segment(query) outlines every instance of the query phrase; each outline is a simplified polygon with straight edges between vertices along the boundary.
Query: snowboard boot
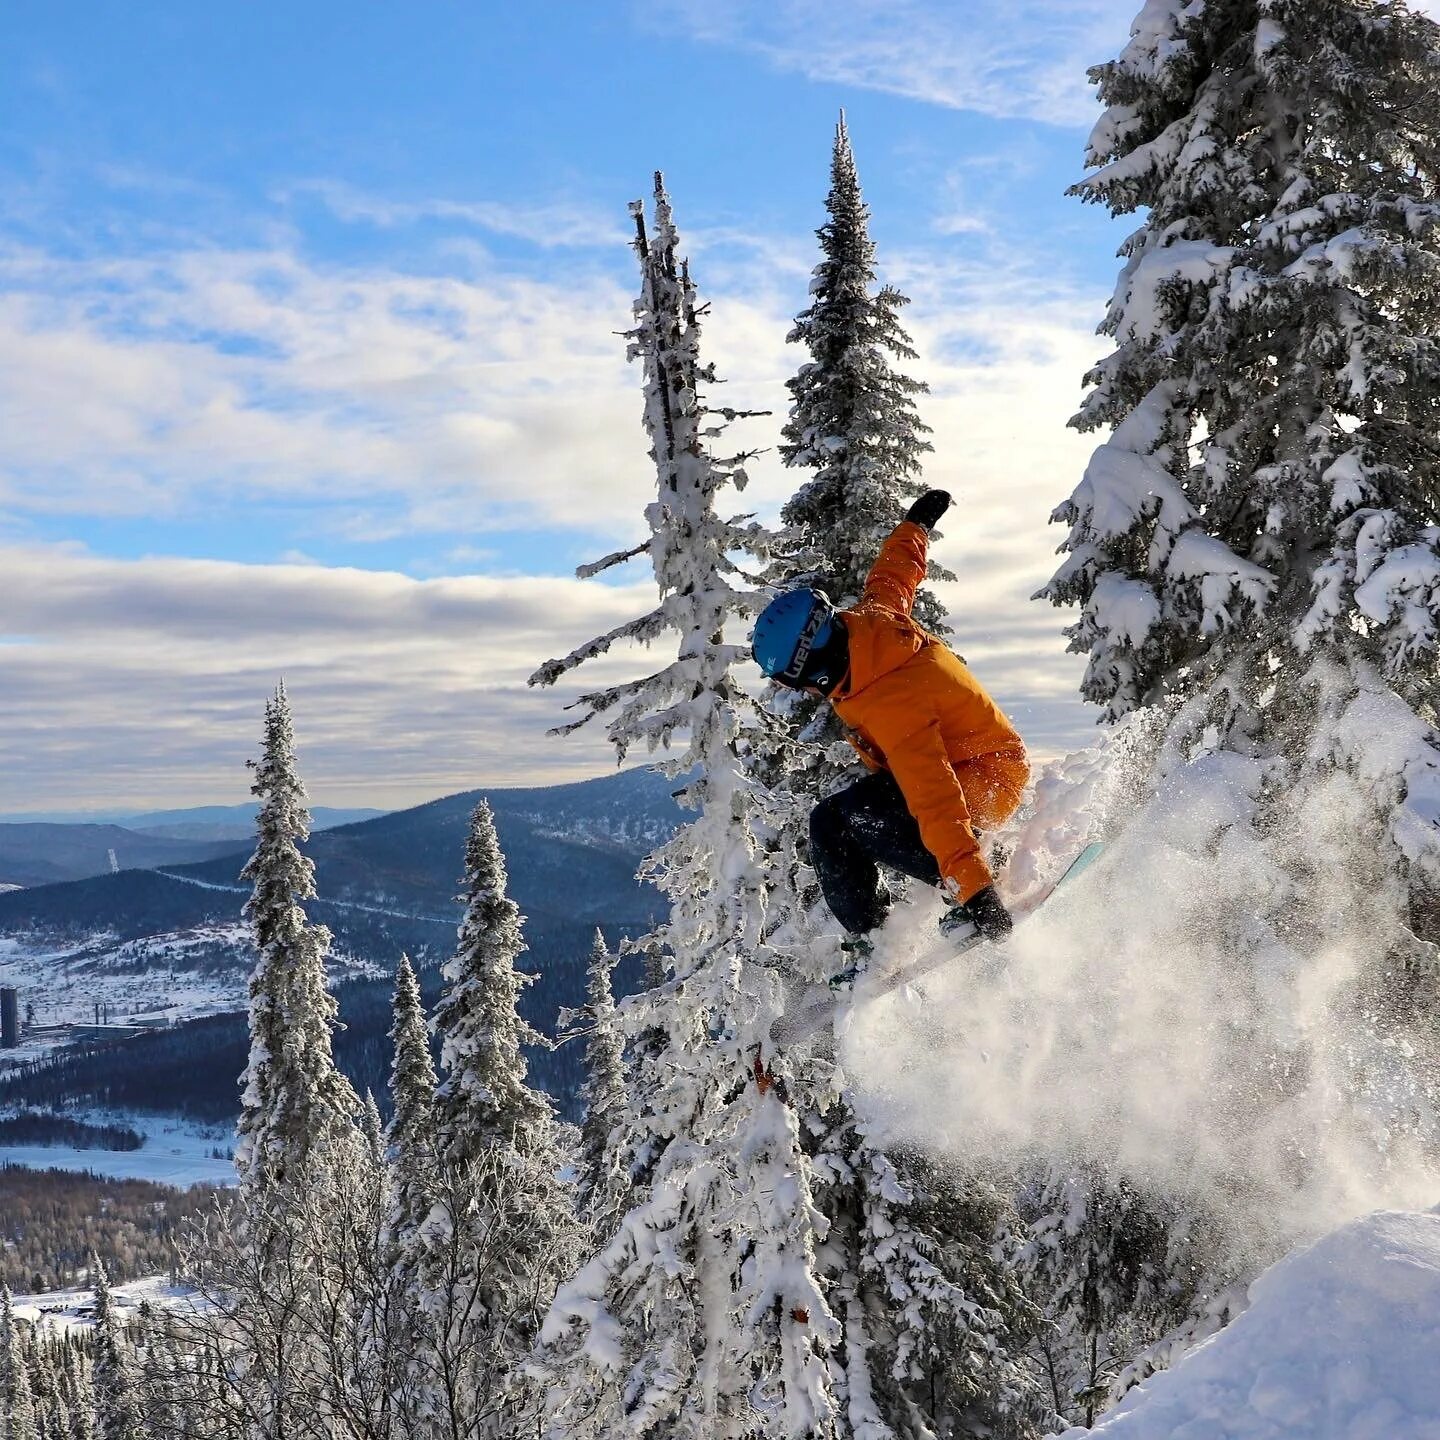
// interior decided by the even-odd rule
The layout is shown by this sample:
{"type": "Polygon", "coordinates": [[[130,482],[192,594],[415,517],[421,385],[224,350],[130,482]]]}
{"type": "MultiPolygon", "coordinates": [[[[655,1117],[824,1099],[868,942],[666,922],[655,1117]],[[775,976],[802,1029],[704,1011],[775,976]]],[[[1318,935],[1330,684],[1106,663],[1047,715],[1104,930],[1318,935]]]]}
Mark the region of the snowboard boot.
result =
{"type": "Polygon", "coordinates": [[[961,944],[975,937],[993,942],[1004,940],[1013,928],[1013,919],[992,886],[987,886],[962,905],[952,905],[939,922],[940,933],[948,940],[961,944]]]}
{"type": "Polygon", "coordinates": [[[874,944],[868,935],[853,935],[841,942],[840,951],[850,962],[846,968],[830,978],[829,987],[836,990],[850,989],[858,976],[867,966],[874,953],[874,944]]]}
{"type": "Polygon", "coordinates": [[[938,929],[943,938],[958,945],[968,940],[977,933],[977,928],[964,905],[952,904],[938,921],[938,929]]]}

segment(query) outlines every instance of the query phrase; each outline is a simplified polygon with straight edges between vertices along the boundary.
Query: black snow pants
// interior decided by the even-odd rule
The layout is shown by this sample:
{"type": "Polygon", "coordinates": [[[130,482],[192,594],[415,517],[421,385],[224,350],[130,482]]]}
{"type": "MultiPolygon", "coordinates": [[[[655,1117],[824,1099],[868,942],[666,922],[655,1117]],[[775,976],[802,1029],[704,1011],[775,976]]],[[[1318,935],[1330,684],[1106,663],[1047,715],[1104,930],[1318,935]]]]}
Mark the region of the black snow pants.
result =
{"type": "Polygon", "coordinates": [[[885,919],[892,899],[879,868],[881,864],[936,887],[941,879],[937,862],[922,842],[918,826],[893,775],[884,770],[866,776],[845,789],[818,802],[810,818],[810,857],[829,907],[845,929],[856,936],[869,932],[885,919]]]}

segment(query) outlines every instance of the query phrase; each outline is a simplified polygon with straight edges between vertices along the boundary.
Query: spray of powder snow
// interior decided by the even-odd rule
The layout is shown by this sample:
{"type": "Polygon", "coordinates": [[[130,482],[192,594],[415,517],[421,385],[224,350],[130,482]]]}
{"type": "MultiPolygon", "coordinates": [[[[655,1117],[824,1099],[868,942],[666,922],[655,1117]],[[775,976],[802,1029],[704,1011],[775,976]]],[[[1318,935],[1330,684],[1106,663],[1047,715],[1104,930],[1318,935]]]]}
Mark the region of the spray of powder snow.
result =
{"type": "MultiPolygon", "coordinates": [[[[1022,829],[1005,886],[1020,908],[1095,834],[1110,828],[1102,860],[1019,924],[1002,960],[975,950],[908,991],[867,999],[862,988],[840,1030],[838,1055],[872,1129],[890,1143],[913,1143],[969,1166],[1094,1162],[1160,1194],[1192,1197],[1220,1218],[1240,1251],[1262,1256],[1376,1207],[1425,1208],[1440,1200],[1440,1173],[1430,1159],[1440,1128],[1432,1108],[1433,1055],[1416,1052],[1391,993],[1375,986],[1385,954],[1412,943],[1399,924],[1400,899],[1379,863],[1379,837],[1369,833],[1365,797],[1343,772],[1286,801],[1276,822],[1273,797],[1257,833],[1263,768],[1240,756],[1216,752],[1184,766],[1143,806],[1126,797],[1123,746],[1111,746],[1064,761],[1041,781],[1033,819],[1022,829]]],[[[877,970],[933,951],[936,902],[927,895],[897,908],[883,935],[877,970]]]]}

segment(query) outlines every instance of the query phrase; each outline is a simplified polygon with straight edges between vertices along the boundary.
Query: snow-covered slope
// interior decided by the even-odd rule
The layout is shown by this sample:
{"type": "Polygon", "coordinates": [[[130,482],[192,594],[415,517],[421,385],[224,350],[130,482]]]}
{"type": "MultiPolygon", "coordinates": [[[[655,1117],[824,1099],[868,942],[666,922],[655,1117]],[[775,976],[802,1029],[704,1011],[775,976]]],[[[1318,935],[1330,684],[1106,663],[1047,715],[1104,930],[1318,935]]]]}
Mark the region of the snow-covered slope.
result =
{"type": "Polygon", "coordinates": [[[64,1170],[121,1180],[136,1179],[183,1188],[199,1184],[230,1185],[236,1183],[232,1151],[235,1138],[230,1126],[200,1124],[123,1111],[72,1111],[73,1118],[88,1119],[101,1124],[119,1124],[143,1134],[145,1143],[137,1150],[81,1149],[64,1145],[0,1145],[0,1166],[16,1166],[36,1170],[64,1170]]]}
{"type": "MultiPolygon", "coordinates": [[[[94,1323],[94,1290],[87,1286],[77,1286],[33,1295],[15,1295],[12,1301],[17,1318],[53,1333],[90,1329],[94,1323]]],[[[111,1295],[123,1323],[138,1319],[141,1303],[147,1303],[155,1309],[179,1308],[195,1304],[194,1292],[171,1284],[165,1277],[155,1276],[114,1286],[111,1295]]]]}
{"type": "Polygon", "coordinates": [[[1151,1377],[1093,1429],[1066,1431],[1067,1440],[1098,1434],[1108,1440],[1440,1440],[1440,1214],[1388,1211],[1358,1219],[1271,1267],[1250,1286],[1250,1308],[1229,1326],[1193,1351],[1172,1370],[1151,1377]]]}
{"type": "MultiPolygon", "coordinates": [[[[237,921],[124,940],[103,933],[71,945],[0,934],[0,985],[17,987],[27,1005],[35,1005],[34,1023],[43,1029],[29,1032],[19,1049],[6,1052],[0,1061],[29,1061],[74,1039],[57,1027],[90,1025],[103,1013],[109,1024],[176,1024],[202,1016],[241,1010],[246,1005],[248,977],[255,961],[248,929],[237,921]]],[[[331,958],[331,984],[383,975],[383,968],[376,962],[360,959],[339,947],[331,958]]]]}

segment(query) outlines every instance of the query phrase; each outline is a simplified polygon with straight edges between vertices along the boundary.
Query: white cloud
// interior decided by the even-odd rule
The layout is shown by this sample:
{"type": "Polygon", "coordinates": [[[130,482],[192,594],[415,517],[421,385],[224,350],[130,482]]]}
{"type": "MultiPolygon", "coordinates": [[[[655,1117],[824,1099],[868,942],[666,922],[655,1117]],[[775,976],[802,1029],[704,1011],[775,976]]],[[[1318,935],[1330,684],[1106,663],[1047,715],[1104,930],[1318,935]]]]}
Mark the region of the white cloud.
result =
{"type": "MultiPolygon", "coordinates": [[[[555,569],[584,540],[634,541],[653,480],[638,416],[638,373],[622,357],[630,294],[620,280],[594,273],[561,286],[490,268],[458,278],[312,266],[284,249],[237,251],[209,248],[129,261],[65,261],[32,253],[0,261],[0,360],[10,380],[0,400],[0,504],[63,526],[65,514],[245,513],[257,499],[312,506],[333,531],[359,536],[437,531],[447,538],[414,569],[507,563],[503,526],[544,523],[556,531],[555,569]]],[[[10,702],[0,744],[0,810],[175,803],[236,794],[262,697],[282,672],[295,691],[309,770],[325,802],[397,804],[474,784],[550,780],[603,770],[609,758],[598,742],[545,740],[559,703],[522,685],[533,665],[636,611],[649,591],[639,566],[634,590],[533,577],[437,580],[316,565],[302,534],[275,541],[295,564],[241,566],[182,560],[114,561],[62,546],[0,548],[0,637],[0,688],[10,702]]],[[[1064,428],[1099,343],[1089,334],[1102,305],[998,256],[971,264],[919,251],[895,256],[888,275],[916,298],[907,315],[932,392],[922,408],[936,435],[928,476],[960,498],[939,554],[962,576],[950,594],[959,645],[1044,755],[1086,738],[1090,721],[1075,699],[1080,663],[1064,654],[1060,615],[1027,599],[1054,566],[1047,513],[1072,488],[1090,445],[1064,428]]],[[[733,434],[743,445],[774,446],[798,352],[784,343],[791,311],[804,301],[804,268],[788,243],[777,266],[764,237],[712,239],[701,254],[700,284],[713,301],[705,341],[733,403],[775,412],[733,434]]],[[[797,482],[771,452],[753,464],[754,483],[739,504],[772,515],[797,482]]]]}
{"type": "MultiPolygon", "coordinates": [[[[538,577],[415,580],[396,574],[316,566],[301,552],[292,565],[240,565],[191,560],[112,561],[69,547],[0,548],[0,633],[23,641],[0,646],[7,714],[0,751],[0,809],[178,802],[233,794],[254,741],[256,706],[282,673],[294,691],[315,793],[327,802],[397,804],[480,783],[549,781],[604,769],[609,756],[595,740],[547,741],[543,731],[560,716],[557,697],[528,691],[522,683],[536,663],[638,611],[651,595],[641,568],[627,589],[538,577]]],[[[934,392],[924,405],[937,445],[928,475],[959,498],[939,553],[962,577],[949,591],[959,646],[1015,715],[1040,754],[1083,740],[1090,722],[1074,700],[1079,664],[1063,654],[1058,614],[1028,601],[1052,565],[1045,516],[1072,483],[1088,445],[1063,427],[1095,344],[1061,298],[1027,310],[997,272],[938,268],[914,257],[898,277],[918,295],[912,324],[934,392]]],[[[630,537],[645,497],[647,466],[642,457],[608,490],[593,479],[627,470],[618,457],[633,450],[634,375],[596,402],[584,473],[557,478],[545,465],[547,413],[535,408],[509,441],[514,474],[540,474],[526,502],[542,509],[585,508],[566,518],[630,537]]],[[[755,442],[773,438],[795,356],[774,313],[721,299],[712,312],[708,344],[722,374],[743,372],[746,394],[777,410],[755,442]]],[[[160,375],[162,396],[177,386],[173,426],[204,426],[186,411],[186,365],[133,366],[111,392],[103,423],[123,466],[159,409],[126,409],[160,375]]],[[[758,461],[747,501],[772,511],[795,483],[771,455],[758,461]]],[[[276,482],[302,483],[303,446],[280,419],[275,433],[291,461],[276,482]]],[[[382,448],[403,482],[415,461],[394,441],[382,448]]],[[[408,496],[410,505],[456,505],[457,497],[408,496]]],[[[174,465],[200,452],[187,441],[174,465]]],[[[376,469],[371,485],[398,483],[376,469]]],[[[476,557],[455,546],[460,564],[476,557]]]]}
{"type": "Polygon", "coordinates": [[[293,183],[277,194],[280,200],[312,194],[341,221],[368,223],[385,229],[428,219],[455,222],[497,235],[522,239],[541,248],[589,248],[624,245],[631,237],[612,212],[565,199],[545,204],[517,204],[508,202],[432,199],[410,202],[380,197],[335,180],[316,180],[293,183]]]}
{"type": "Polygon", "coordinates": [[[510,276],[439,280],[384,272],[326,273],[282,252],[193,251],[142,262],[72,262],[26,257],[0,266],[9,294],[0,300],[0,364],[13,379],[1,400],[0,503],[33,512],[166,515],[262,500],[323,506],[333,529],[366,535],[499,527],[550,520],[599,492],[621,497],[643,479],[644,458],[621,346],[612,333],[625,325],[630,299],[617,285],[594,281],[571,292],[510,276]]]}
{"type": "Polygon", "coordinates": [[[318,800],[401,805],[481,783],[520,783],[597,773],[611,761],[598,736],[559,741],[544,734],[561,717],[566,692],[528,690],[524,682],[538,662],[640,612],[654,597],[649,585],[609,586],[554,579],[456,579],[417,581],[397,574],[295,565],[260,566],[189,560],[114,561],[65,547],[1,547],[0,662],[7,704],[0,732],[0,810],[244,798],[246,758],[254,752],[263,697],[282,676],[295,699],[304,770],[318,800]]]}
{"type": "MultiPolygon", "coordinates": [[[[562,740],[546,736],[577,687],[535,692],[524,683],[536,664],[632,617],[653,602],[653,588],[640,580],[624,586],[536,578],[415,580],[398,574],[303,565],[252,565],[190,560],[115,561],[67,547],[0,546],[5,593],[0,605],[0,670],[7,704],[0,732],[0,811],[163,805],[244,798],[244,761],[255,752],[262,699],[282,677],[294,698],[305,774],[317,803],[401,806],[476,785],[553,782],[603,772],[614,760],[597,730],[562,740]]],[[[1052,754],[1084,738],[1088,721],[1076,711],[1070,667],[1055,663],[1056,616],[1026,604],[1014,586],[993,584],[1011,565],[990,557],[958,586],[958,644],[1010,707],[1039,755],[1052,754]]],[[[625,650],[589,669],[587,684],[618,678],[655,657],[625,650]]],[[[973,547],[963,512],[944,550],[948,559],[973,547]]]]}
{"type": "Polygon", "coordinates": [[[651,20],[680,21],[695,38],[757,53],[782,70],[797,72],[810,79],[888,92],[916,100],[1003,118],[1030,118],[1068,126],[1090,126],[1098,113],[1086,80],[1086,69],[1120,49],[1140,0],[972,0],[937,4],[932,0],[650,0],[651,20]]]}
{"type": "MultiPolygon", "coordinates": [[[[629,323],[631,295],[603,274],[553,284],[495,270],[464,278],[315,267],[284,251],[193,250],[140,261],[69,261],[29,254],[0,262],[0,365],[10,378],[0,400],[0,507],[27,514],[182,516],[265,502],[314,507],[318,526],[354,540],[555,525],[624,539],[650,482],[635,381],[618,334],[629,323]]],[[[750,364],[783,349],[784,320],[750,300],[727,301],[727,325],[750,364]]]]}

